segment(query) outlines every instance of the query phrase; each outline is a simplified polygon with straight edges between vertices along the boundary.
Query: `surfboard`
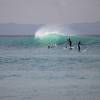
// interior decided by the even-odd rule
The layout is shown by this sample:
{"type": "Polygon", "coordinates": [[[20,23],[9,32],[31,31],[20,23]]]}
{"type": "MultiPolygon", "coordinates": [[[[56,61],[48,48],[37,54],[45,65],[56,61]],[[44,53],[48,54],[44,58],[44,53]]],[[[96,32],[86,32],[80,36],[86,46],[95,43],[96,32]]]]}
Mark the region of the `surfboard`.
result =
{"type": "Polygon", "coordinates": [[[69,49],[73,49],[75,47],[68,47],[69,49]]]}
{"type": "Polygon", "coordinates": [[[70,49],[74,49],[74,47],[64,47],[64,49],[68,49],[66,48],[70,49]]]}

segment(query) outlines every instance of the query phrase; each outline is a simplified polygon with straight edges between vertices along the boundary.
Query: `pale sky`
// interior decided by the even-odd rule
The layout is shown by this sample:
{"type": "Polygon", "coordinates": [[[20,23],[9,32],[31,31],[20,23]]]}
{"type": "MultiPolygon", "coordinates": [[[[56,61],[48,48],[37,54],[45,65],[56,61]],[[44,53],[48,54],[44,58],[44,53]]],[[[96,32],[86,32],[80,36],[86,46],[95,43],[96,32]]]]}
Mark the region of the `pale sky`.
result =
{"type": "Polygon", "coordinates": [[[58,23],[62,24],[86,22],[96,22],[100,21],[100,0],[0,0],[0,23],[23,23],[28,24],[26,23],[37,24],[45,24],[58,23]]]}

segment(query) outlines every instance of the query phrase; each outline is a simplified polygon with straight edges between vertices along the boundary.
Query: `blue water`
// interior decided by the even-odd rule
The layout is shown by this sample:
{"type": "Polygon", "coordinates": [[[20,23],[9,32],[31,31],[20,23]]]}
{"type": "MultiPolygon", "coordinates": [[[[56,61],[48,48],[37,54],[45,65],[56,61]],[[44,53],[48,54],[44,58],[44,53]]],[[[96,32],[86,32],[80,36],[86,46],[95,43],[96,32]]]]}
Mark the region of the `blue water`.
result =
{"type": "Polygon", "coordinates": [[[69,48],[65,48],[65,43],[63,44],[57,45],[56,47],[48,49],[46,45],[40,45],[40,43],[35,40],[34,37],[0,37],[0,100],[99,100],[100,96],[100,37],[94,36],[82,36],[80,37],[73,37],[72,39],[74,48],[71,51],[69,48]],[[77,47],[77,40],[81,40],[82,42],[81,48],[81,52],[78,52],[77,47]]]}

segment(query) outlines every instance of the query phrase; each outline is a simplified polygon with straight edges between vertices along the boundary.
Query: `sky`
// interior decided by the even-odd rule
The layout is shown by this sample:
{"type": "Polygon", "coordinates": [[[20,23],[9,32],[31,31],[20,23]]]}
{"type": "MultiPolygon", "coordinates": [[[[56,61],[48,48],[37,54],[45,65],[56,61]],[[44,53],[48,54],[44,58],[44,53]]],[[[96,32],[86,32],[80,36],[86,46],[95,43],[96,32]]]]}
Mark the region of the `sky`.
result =
{"type": "Polygon", "coordinates": [[[76,23],[80,23],[89,22],[87,23],[95,22],[99,22],[100,20],[100,0],[0,0],[0,23],[13,23],[30,24],[61,24],[76,23]]]}

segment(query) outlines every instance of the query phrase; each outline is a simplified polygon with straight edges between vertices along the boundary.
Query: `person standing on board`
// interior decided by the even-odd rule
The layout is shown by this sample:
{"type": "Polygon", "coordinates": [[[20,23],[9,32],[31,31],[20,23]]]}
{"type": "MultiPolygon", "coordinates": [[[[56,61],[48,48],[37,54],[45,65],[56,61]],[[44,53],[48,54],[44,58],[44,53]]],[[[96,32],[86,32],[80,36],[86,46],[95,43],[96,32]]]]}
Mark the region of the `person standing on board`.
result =
{"type": "Polygon", "coordinates": [[[80,53],[80,48],[81,42],[79,40],[78,45],[78,50],[80,53]]]}
{"type": "Polygon", "coordinates": [[[72,49],[72,42],[70,38],[69,37],[68,41],[70,49],[72,49]]]}

